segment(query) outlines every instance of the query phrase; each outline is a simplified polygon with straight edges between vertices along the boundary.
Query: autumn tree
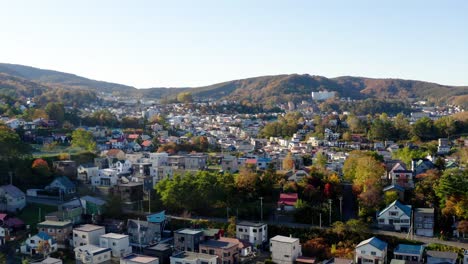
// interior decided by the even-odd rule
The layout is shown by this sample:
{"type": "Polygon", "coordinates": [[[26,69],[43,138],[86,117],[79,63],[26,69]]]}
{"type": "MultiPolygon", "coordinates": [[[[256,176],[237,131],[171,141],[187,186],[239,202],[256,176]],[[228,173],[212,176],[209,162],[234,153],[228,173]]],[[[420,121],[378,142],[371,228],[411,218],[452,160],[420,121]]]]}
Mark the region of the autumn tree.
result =
{"type": "Polygon", "coordinates": [[[177,101],[181,103],[191,103],[193,100],[192,93],[188,92],[182,92],[178,94],[177,95],[177,101]]]}
{"type": "Polygon", "coordinates": [[[83,129],[76,129],[72,134],[72,146],[75,147],[79,147],[84,149],[88,151],[95,151],[96,147],[96,142],[94,141],[92,133],[83,129]]]}
{"type": "Polygon", "coordinates": [[[438,197],[436,196],[434,188],[437,186],[439,179],[441,175],[438,170],[429,170],[424,173],[417,175],[416,178],[417,180],[415,185],[413,203],[414,204],[420,207],[434,207],[438,206],[438,197]]]}
{"type": "Polygon", "coordinates": [[[34,160],[31,167],[35,173],[39,175],[41,177],[49,177],[51,174],[49,166],[47,162],[43,159],[39,159],[41,158],[34,160]]]}
{"type": "Polygon", "coordinates": [[[319,259],[327,259],[331,257],[331,255],[330,246],[326,243],[325,239],[321,237],[317,237],[309,240],[305,242],[302,246],[302,251],[305,257],[306,256],[315,257],[319,259]]]}
{"type": "Polygon", "coordinates": [[[464,219],[468,219],[468,170],[462,170],[458,168],[454,169],[450,169],[445,171],[440,179],[438,184],[435,187],[435,192],[437,196],[440,200],[440,204],[442,211],[445,215],[454,215],[460,218],[464,219]]]}
{"type": "Polygon", "coordinates": [[[228,225],[226,232],[226,236],[229,237],[235,237],[236,235],[236,217],[232,216],[229,218],[228,225]]]}
{"type": "Polygon", "coordinates": [[[282,163],[283,169],[284,170],[290,170],[294,169],[295,165],[295,162],[293,158],[291,153],[288,153],[286,157],[284,158],[282,163]]]}

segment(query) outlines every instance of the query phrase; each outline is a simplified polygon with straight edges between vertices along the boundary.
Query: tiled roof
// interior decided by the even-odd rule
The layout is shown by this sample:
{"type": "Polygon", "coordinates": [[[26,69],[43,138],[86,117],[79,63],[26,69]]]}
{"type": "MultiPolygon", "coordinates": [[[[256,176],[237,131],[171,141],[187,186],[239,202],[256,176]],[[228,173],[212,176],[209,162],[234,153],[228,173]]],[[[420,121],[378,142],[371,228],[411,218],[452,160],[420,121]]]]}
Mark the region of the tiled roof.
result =
{"type": "Polygon", "coordinates": [[[398,244],[395,250],[394,249],[394,254],[407,254],[418,255],[422,255],[423,250],[423,246],[421,245],[414,245],[402,244],[398,244]]]}
{"type": "Polygon", "coordinates": [[[396,206],[398,208],[403,211],[406,215],[410,217],[411,216],[411,212],[412,208],[410,205],[405,205],[400,202],[398,201],[400,200],[395,200],[394,202],[389,205],[383,210],[380,212],[379,212],[378,216],[380,216],[388,210],[396,206]]]}
{"type": "Polygon", "coordinates": [[[387,247],[387,243],[375,237],[372,237],[359,243],[356,247],[359,247],[364,245],[369,244],[378,249],[383,251],[387,247]]]}

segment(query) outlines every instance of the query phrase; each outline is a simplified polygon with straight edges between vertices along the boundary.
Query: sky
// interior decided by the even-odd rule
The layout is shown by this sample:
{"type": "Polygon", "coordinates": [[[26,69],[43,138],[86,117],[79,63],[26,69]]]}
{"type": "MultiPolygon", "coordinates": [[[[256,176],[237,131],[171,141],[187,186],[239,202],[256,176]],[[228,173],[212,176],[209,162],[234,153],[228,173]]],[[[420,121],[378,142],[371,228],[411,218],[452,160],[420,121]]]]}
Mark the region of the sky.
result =
{"type": "Polygon", "coordinates": [[[236,79],[265,75],[298,73],[334,77],[346,75],[382,78],[400,78],[430,81],[450,85],[468,85],[468,1],[396,0],[389,1],[279,0],[190,0],[184,1],[132,0],[82,0],[78,1],[48,0],[0,0],[0,62],[20,64],[72,73],[89,78],[134,86],[138,88],[161,87],[196,87],[236,79]]]}

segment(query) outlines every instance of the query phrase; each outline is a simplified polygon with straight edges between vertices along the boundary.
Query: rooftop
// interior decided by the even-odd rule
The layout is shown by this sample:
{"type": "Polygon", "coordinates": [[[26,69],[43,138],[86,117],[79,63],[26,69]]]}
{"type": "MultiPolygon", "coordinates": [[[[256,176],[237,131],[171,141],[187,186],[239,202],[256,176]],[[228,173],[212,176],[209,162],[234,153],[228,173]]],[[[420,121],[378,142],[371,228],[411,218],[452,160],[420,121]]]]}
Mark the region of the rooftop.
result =
{"type": "Polygon", "coordinates": [[[128,237],[128,235],[119,234],[115,233],[108,233],[100,236],[104,238],[120,239],[128,237]]]}
{"type": "Polygon", "coordinates": [[[70,226],[72,225],[71,221],[57,221],[47,220],[37,224],[38,227],[44,226],[57,227],[63,227],[70,226]]]}
{"type": "Polygon", "coordinates": [[[405,254],[418,255],[422,255],[423,250],[423,246],[421,245],[414,245],[402,244],[398,244],[395,250],[394,249],[394,254],[405,254]]]}
{"type": "Polygon", "coordinates": [[[204,246],[214,248],[221,248],[225,249],[230,248],[236,246],[237,246],[237,244],[224,241],[214,240],[209,240],[200,244],[200,246],[204,246]]]}
{"type": "Polygon", "coordinates": [[[380,250],[384,250],[387,246],[387,243],[375,237],[372,237],[359,243],[356,247],[356,248],[364,245],[369,244],[380,250]]]}
{"type": "Polygon", "coordinates": [[[76,252],[78,251],[81,252],[88,252],[92,254],[92,255],[96,255],[104,252],[111,251],[111,249],[109,248],[103,248],[90,244],[86,245],[85,245],[77,247],[73,250],[76,252]]]}
{"type": "Polygon", "coordinates": [[[210,259],[217,258],[217,256],[216,255],[212,255],[201,253],[184,251],[171,257],[172,258],[184,259],[188,260],[205,259],[210,259]]]}
{"type": "Polygon", "coordinates": [[[196,234],[202,233],[204,231],[195,229],[184,228],[184,229],[177,230],[176,233],[181,234],[195,235],[196,234]]]}
{"type": "Polygon", "coordinates": [[[129,260],[136,263],[150,263],[156,261],[154,260],[158,260],[158,258],[154,257],[147,256],[143,255],[139,255],[134,254],[127,256],[121,259],[125,260],[129,260]]]}
{"type": "Polygon", "coordinates": [[[293,243],[299,240],[298,238],[295,238],[283,236],[278,235],[270,239],[270,241],[275,241],[285,243],[293,243]]]}
{"type": "Polygon", "coordinates": [[[236,224],[239,226],[244,226],[257,227],[261,227],[267,224],[259,222],[250,222],[246,221],[242,221],[236,224]]]}
{"type": "Polygon", "coordinates": [[[99,226],[90,224],[84,224],[86,225],[82,225],[78,227],[74,228],[74,230],[78,231],[89,232],[98,230],[103,229],[105,228],[103,226],[99,226]]]}
{"type": "Polygon", "coordinates": [[[426,252],[426,255],[429,257],[439,258],[450,259],[457,259],[458,256],[457,253],[452,252],[438,251],[434,251],[430,250],[426,252]]]}

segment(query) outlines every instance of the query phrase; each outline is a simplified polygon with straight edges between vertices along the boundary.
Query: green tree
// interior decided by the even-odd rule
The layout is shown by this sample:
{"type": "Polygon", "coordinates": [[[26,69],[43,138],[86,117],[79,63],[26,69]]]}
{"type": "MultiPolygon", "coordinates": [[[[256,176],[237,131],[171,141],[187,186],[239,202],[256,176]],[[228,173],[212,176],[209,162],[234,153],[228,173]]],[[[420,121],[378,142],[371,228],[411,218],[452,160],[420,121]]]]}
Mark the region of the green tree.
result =
{"type": "Polygon", "coordinates": [[[435,193],[440,200],[440,203],[443,213],[450,215],[455,215],[459,217],[464,219],[468,219],[468,170],[464,170],[457,168],[451,169],[445,171],[440,179],[438,183],[435,187],[435,193]]]}
{"type": "Polygon", "coordinates": [[[79,147],[84,149],[88,151],[95,151],[96,147],[96,142],[94,141],[92,133],[88,131],[81,129],[76,129],[72,134],[72,146],[75,147],[79,147]]]}
{"type": "Polygon", "coordinates": [[[48,103],[45,108],[45,111],[51,120],[56,120],[59,125],[62,125],[64,121],[65,117],[65,109],[63,104],[61,103],[56,103],[50,102],[52,103],[48,103]]]}
{"type": "Polygon", "coordinates": [[[413,124],[411,133],[415,136],[422,140],[428,140],[436,138],[437,135],[434,126],[433,121],[428,117],[424,117],[418,120],[413,124]]]}
{"type": "Polygon", "coordinates": [[[228,225],[226,232],[227,237],[235,237],[236,235],[236,217],[232,216],[229,218],[228,225]]]}
{"type": "Polygon", "coordinates": [[[411,166],[411,163],[413,159],[419,159],[423,158],[428,154],[423,151],[419,149],[412,149],[407,146],[406,147],[399,149],[396,151],[392,153],[392,157],[400,160],[404,162],[408,167],[411,166]]]}
{"type": "Polygon", "coordinates": [[[399,196],[397,192],[395,191],[388,191],[384,193],[384,201],[385,205],[388,205],[399,198],[399,196]]]}
{"type": "Polygon", "coordinates": [[[188,92],[182,92],[177,95],[177,101],[181,103],[191,103],[193,100],[192,93],[188,92]]]}
{"type": "Polygon", "coordinates": [[[444,137],[449,137],[455,133],[457,129],[456,122],[454,118],[450,116],[444,116],[434,122],[434,126],[439,136],[444,137]]]}

